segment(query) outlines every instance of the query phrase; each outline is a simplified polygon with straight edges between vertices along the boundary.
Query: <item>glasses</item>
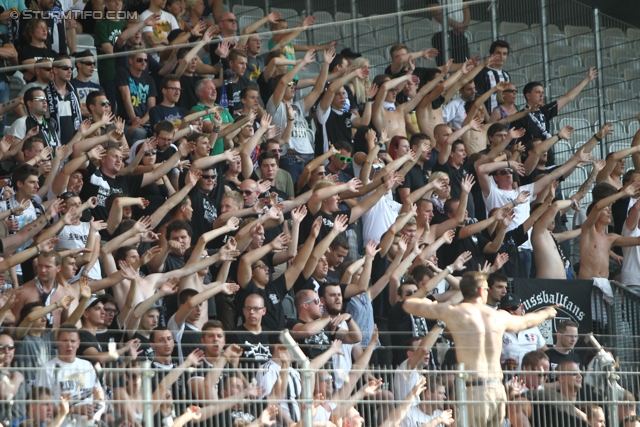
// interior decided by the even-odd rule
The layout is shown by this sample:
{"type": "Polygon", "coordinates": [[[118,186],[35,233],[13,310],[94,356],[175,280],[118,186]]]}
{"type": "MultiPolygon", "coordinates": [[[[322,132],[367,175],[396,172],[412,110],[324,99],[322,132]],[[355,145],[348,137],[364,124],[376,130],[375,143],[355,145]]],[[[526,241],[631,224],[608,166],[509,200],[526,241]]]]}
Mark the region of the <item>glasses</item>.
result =
{"type": "Polygon", "coordinates": [[[513,173],[513,170],[511,169],[505,169],[498,172],[498,174],[502,176],[513,173]]]}
{"type": "Polygon", "coordinates": [[[41,67],[41,69],[46,70],[44,71],[51,72],[53,69],[53,67],[41,67]]]}
{"type": "Polygon", "coordinates": [[[2,351],[6,350],[11,351],[15,349],[15,345],[0,345],[0,351],[2,351]]]}
{"type": "Polygon", "coordinates": [[[294,80],[287,83],[287,87],[296,87],[298,82],[296,81],[298,80],[294,80]]]}
{"type": "Polygon", "coordinates": [[[241,194],[244,195],[248,196],[253,194],[254,192],[255,191],[247,190],[243,190],[245,191],[240,191],[241,194]]]}
{"type": "Polygon", "coordinates": [[[267,265],[263,263],[262,264],[256,265],[251,268],[253,269],[268,269],[267,265]]]}
{"type": "Polygon", "coordinates": [[[136,61],[137,63],[148,62],[148,59],[146,58],[136,58],[136,61]]]}
{"type": "Polygon", "coordinates": [[[216,179],[217,177],[218,176],[214,174],[210,175],[203,175],[205,174],[201,175],[201,178],[206,179],[216,179]]]}
{"type": "Polygon", "coordinates": [[[105,308],[104,310],[106,314],[110,314],[119,315],[119,310],[117,309],[109,309],[105,308]]]}
{"type": "Polygon", "coordinates": [[[166,87],[167,90],[171,90],[179,92],[181,92],[182,89],[177,87],[166,87]]]}
{"type": "Polygon", "coordinates": [[[143,154],[146,156],[151,156],[156,154],[157,152],[156,148],[151,150],[147,151],[143,154]]]}
{"type": "Polygon", "coordinates": [[[305,303],[314,303],[318,305],[320,304],[320,299],[318,298],[314,298],[316,299],[310,299],[305,301],[305,303]]]}
{"type": "Polygon", "coordinates": [[[88,66],[94,66],[97,64],[94,62],[81,62],[81,64],[88,66]]]}
{"type": "Polygon", "coordinates": [[[410,296],[414,294],[415,293],[417,293],[417,290],[408,290],[410,291],[405,291],[404,294],[406,296],[410,296]]]}
{"type": "Polygon", "coordinates": [[[333,155],[338,158],[340,162],[352,163],[353,160],[352,157],[345,156],[338,154],[333,155]]]}
{"type": "Polygon", "coordinates": [[[397,93],[399,91],[398,88],[392,88],[387,91],[397,93]]]}
{"type": "Polygon", "coordinates": [[[60,66],[56,67],[56,68],[66,71],[72,70],[74,68],[71,66],[60,66]]]}
{"type": "Polygon", "coordinates": [[[516,93],[518,92],[517,89],[506,89],[508,90],[504,90],[503,92],[512,93],[516,93]]]}
{"type": "Polygon", "coordinates": [[[265,308],[263,307],[256,307],[246,306],[242,308],[248,312],[253,313],[261,312],[260,311],[265,308]]]}
{"type": "Polygon", "coordinates": [[[317,175],[321,176],[325,176],[326,175],[326,171],[320,171],[316,173],[318,174],[317,175]]]}
{"type": "Polygon", "coordinates": [[[46,98],[44,97],[35,97],[34,96],[33,101],[44,102],[46,101],[46,98]]]}
{"type": "Polygon", "coordinates": [[[111,105],[109,100],[104,100],[102,101],[101,102],[101,106],[111,105]]]}

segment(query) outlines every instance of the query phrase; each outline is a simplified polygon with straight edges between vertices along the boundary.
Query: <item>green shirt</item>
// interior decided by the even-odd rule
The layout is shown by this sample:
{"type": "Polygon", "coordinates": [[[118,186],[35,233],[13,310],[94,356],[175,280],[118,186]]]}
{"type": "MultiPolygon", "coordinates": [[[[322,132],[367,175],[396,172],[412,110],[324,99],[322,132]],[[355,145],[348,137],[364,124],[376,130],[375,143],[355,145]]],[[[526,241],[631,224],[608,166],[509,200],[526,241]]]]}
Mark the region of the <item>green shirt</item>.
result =
{"type": "MultiPolygon", "coordinates": [[[[215,144],[211,151],[210,155],[215,155],[220,154],[224,152],[224,142],[221,137],[215,144]]],[[[230,123],[234,123],[233,117],[226,108],[222,110],[221,116],[223,124],[230,123]]],[[[194,111],[203,111],[208,109],[212,107],[210,107],[200,102],[191,109],[194,111]]],[[[203,122],[207,122],[214,123],[212,114],[209,114],[202,117],[203,122]]],[[[214,107],[220,106],[218,104],[214,104],[214,107]]]]}
{"type": "MultiPolygon", "coordinates": [[[[101,46],[106,43],[115,46],[118,38],[121,33],[125,23],[123,20],[115,21],[104,19],[97,22],[95,28],[94,43],[99,53],[103,53],[101,46]]],[[[116,70],[116,61],[114,58],[106,59],[102,59],[100,54],[98,58],[97,70],[99,70],[100,83],[111,81],[115,80],[116,70]]]]}

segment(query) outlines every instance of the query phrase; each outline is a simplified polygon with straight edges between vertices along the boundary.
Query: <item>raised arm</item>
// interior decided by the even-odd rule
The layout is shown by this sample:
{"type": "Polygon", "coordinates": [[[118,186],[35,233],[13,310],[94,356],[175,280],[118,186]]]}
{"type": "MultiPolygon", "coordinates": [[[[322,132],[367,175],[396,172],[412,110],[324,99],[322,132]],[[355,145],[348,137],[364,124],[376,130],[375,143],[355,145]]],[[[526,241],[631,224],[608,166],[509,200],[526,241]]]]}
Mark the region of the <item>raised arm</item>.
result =
{"type": "Polygon", "coordinates": [[[567,93],[557,100],[558,107],[558,111],[562,110],[565,106],[575,99],[579,93],[583,90],[586,85],[593,80],[598,76],[598,72],[595,67],[591,67],[588,72],[585,78],[573,88],[567,92],[567,93]]]}
{"type": "Polygon", "coordinates": [[[304,58],[298,61],[295,66],[288,71],[284,75],[280,80],[273,93],[272,97],[272,101],[275,108],[279,108],[278,107],[282,101],[285,91],[289,88],[289,84],[293,81],[296,75],[301,71],[303,67],[307,66],[313,62],[314,60],[315,51],[311,50],[306,53],[304,58]]]}
{"type": "Polygon", "coordinates": [[[618,163],[620,161],[631,155],[631,156],[635,155],[640,154],[640,145],[636,145],[629,148],[617,151],[610,154],[607,158],[605,167],[597,174],[596,179],[596,183],[606,182],[618,163]]]}
{"type": "Polygon", "coordinates": [[[319,103],[318,108],[322,111],[327,111],[330,107],[332,101],[336,92],[348,82],[357,76],[362,79],[366,78],[368,74],[368,70],[361,68],[353,71],[333,81],[329,87],[325,92],[319,103]]]}
{"type": "Polygon", "coordinates": [[[170,172],[170,170],[178,164],[181,158],[185,157],[195,149],[195,143],[193,142],[179,144],[178,151],[159,167],[150,172],[144,174],[143,177],[141,187],[145,187],[170,172]]]}
{"type": "Polygon", "coordinates": [[[570,126],[564,126],[558,133],[536,145],[533,149],[528,152],[528,156],[524,163],[525,173],[525,177],[531,174],[537,165],[542,155],[550,149],[557,142],[563,139],[566,140],[572,140],[571,134],[574,132],[574,128],[570,126]]]}
{"type": "Polygon", "coordinates": [[[302,272],[302,274],[306,280],[311,276],[316,267],[319,260],[326,252],[330,245],[336,237],[347,229],[348,223],[348,219],[346,215],[337,215],[331,230],[319,243],[317,243],[310,255],[302,272]]]}
{"type": "Polygon", "coordinates": [[[631,197],[640,191],[640,182],[633,182],[626,186],[615,194],[600,200],[596,202],[582,226],[583,229],[594,226],[598,218],[601,211],[618,200],[627,197],[631,197]]]}
{"type": "Polygon", "coordinates": [[[324,51],[324,60],[319,74],[313,87],[312,91],[303,98],[304,101],[305,111],[310,111],[324,91],[328,76],[329,67],[336,55],[334,47],[332,47],[324,51]]]}

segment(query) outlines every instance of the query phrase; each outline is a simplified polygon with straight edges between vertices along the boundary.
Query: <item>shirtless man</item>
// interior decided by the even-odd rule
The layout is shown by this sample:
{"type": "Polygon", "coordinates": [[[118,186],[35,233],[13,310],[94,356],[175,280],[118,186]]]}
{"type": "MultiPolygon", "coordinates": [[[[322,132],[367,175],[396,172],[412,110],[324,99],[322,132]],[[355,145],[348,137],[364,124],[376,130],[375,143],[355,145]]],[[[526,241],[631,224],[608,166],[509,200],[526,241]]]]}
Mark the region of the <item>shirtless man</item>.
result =
{"type": "Polygon", "coordinates": [[[640,153],[640,144],[629,148],[609,153],[606,158],[606,166],[600,171],[596,177],[596,184],[602,182],[606,182],[618,189],[622,188],[621,180],[625,172],[625,159],[631,155],[635,159],[634,154],[640,153]]]}
{"type": "Polygon", "coordinates": [[[536,312],[528,313],[523,316],[513,316],[503,310],[495,310],[485,305],[487,301],[488,287],[485,274],[473,271],[465,273],[460,282],[460,289],[464,299],[462,303],[456,305],[433,302],[427,299],[410,298],[404,302],[404,310],[413,315],[420,316],[430,319],[444,321],[453,335],[455,341],[463,345],[456,346],[456,355],[459,362],[464,364],[470,375],[467,381],[467,397],[469,402],[483,402],[479,404],[469,404],[469,425],[473,427],[500,426],[505,416],[506,393],[502,381],[503,376],[500,362],[502,337],[505,332],[518,332],[538,325],[556,316],[556,306],[550,306],[536,312]]]}
{"type": "Polygon", "coordinates": [[[580,241],[580,267],[578,279],[609,278],[609,250],[614,246],[626,247],[640,245],[640,237],[628,237],[613,233],[607,233],[607,228],[612,222],[611,206],[616,200],[626,197],[636,197],[640,189],[640,182],[633,182],[614,195],[605,198],[591,205],[588,210],[588,216],[582,227],[582,233],[580,241]]]}
{"type": "Polygon", "coordinates": [[[382,129],[387,128],[389,139],[397,135],[406,136],[405,115],[410,113],[415,110],[418,105],[440,82],[448,70],[446,66],[446,70],[421,88],[413,98],[407,102],[402,104],[396,104],[395,101],[399,86],[409,81],[416,85],[419,84],[419,78],[410,74],[394,79],[389,79],[381,85],[376,96],[372,109],[372,123],[376,129],[382,129]],[[395,109],[387,109],[386,104],[394,105],[395,109]]]}

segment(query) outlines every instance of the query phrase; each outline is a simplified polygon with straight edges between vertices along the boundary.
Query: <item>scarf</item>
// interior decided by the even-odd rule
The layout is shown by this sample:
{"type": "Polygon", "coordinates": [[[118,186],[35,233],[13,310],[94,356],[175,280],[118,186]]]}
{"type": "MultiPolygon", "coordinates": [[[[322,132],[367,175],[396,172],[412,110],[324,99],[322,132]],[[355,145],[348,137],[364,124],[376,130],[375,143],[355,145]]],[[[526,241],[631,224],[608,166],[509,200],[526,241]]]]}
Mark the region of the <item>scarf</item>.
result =
{"type": "MultiPolygon", "coordinates": [[[[49,116],[57,122],[57,135],[60,139],[60,118],[58,114],[59,110],[59,94],[53,80],[52,80],[44,91],[47,98],[49,109],[49,116]]],[[[74,131],[78,130],[82,121],[82,116],[81,112],[80,101],[74,87],[70,83],[66,83],[67,93],[64,98],[68,97],[71,103],[72,116],[73,120],[74,131]]]]}
{"type": "MultiPolygon", "coordinates": [[[[543,117],[541,113],[538,110],[537,112],[529,113],[528,115],[540,130],[545,139],[547,139],[551,138],[551,134],[547,131],[547,127],[543,117]]],[[[530,108],[530,106],[526,105],[525,108],[530,108]]]]}
{"type": "MultiPolygon", "coordinates": [[[[54,280],[54,285],[52,290],[48,294],[44,292],[42,285],[38,277],[34,277],[34,281],[39,292],[41,297],[42,303],[46,306],[51,305],[51,297],[56,291],[58,287],[58,282],[54,280]]],[[[47,326],[53,326],[53,312],[49,312],[51,313],[46,314],[47,326]]]]}

